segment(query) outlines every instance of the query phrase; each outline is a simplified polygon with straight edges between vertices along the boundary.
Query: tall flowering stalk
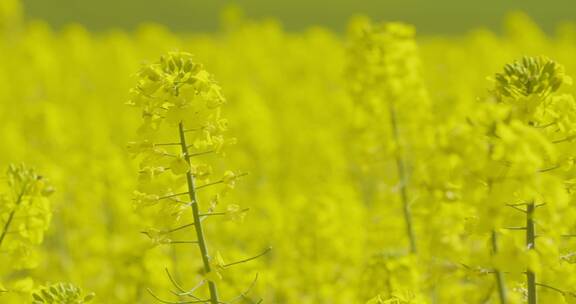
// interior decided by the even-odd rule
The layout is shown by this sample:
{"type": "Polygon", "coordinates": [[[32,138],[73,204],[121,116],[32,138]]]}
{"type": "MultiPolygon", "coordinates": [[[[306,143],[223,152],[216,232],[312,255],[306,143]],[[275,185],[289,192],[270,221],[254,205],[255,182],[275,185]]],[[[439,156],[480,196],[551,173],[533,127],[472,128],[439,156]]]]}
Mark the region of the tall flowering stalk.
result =
{"type": "MultiPolygon", "coordinates": [[[[220,116],[220,108],[225,102],[220,88],[203,66],[195,62],[191,54],[180,52],[174,52],[162,57],[160,61],[143,67],[140,71],[138,85],[132,91],[132,97],[129,104],[142,109],[143,124],[139,129],[139,140],[129,144],[129,149],[140,157],[139,187],[135,194],[136,206],[155,206],[159,208],[156,224],[170,226],[162,229],[150,228],[143,232],[158,244],[196,244],[201,257],[203,272],[203,278],[197,287],[207,283],[210,297],[205,301],[213,304],[222,303],[217,284],[220,280],[222,271],[228,267],[251,260],[252,258],[226,264],[219,253],[211,253],[203,224],[206,219],[213,216],[224,216],[233,220],[242,220],[247,209],[243,209],[234,204],[230,204],[222,211],[217,210],[220,202],[243,174],[227,170],[216,180],[212,180],[213,168],[208,162],[202,162],[200,158],[208,158],[213,154],[221,154],[225,146],[233,144],[236,140],[224,138],[224,133],[227,128],[227,121],[220,116]],[[199,190],[219,185],[223,187],[210,197],[210,204],[207,210],[202,211],[199,190]],[[170,236],[188,228],[194,228],[194,240],[173,240],[170,236]],[[189,207],[192,211],[191,222],[183,222],[185,212],[189,207]]],[[[200,300],[190,292],[183,290],[174,280],[173,276],[168,273],[169,278],[181,292],[180,297],[192,297],[196,301],[200,300]]]]}
{"type": "MultiPolygon", "coordinates": [[[[563,67],[554,61],[544,57],[525,57],[518,61],[506,65],[503,72],[495,75],[496,85],[495,92],[499,102],[510,105],[511,109],[511,117],[519,120],[532,128],[537,128],[548,143],[554,145],[572,141],[575,132],[574,127],[573,112],[576,110],[572,101],[572,109],[566,108],[571,102],[556,98],[552,95],[564,84],[571,81],[565,74],[563,67]]],[[[518,210],[525,214],[525,238],[526,248],[530,251],[536,251],[536,208],[550,203],[559,205],[563,202],[548,202],[549,198],[540,194],[516,206],[524,206],[518,210]],[[541,200],[540,204],[535,203],[536,199],[541,200]]],[[[533,267],[529,267],[526,271],[527,303],[532,304],[537,304],[537,284],[536,275],[533,267]]],[[[545,173],[562,166],[567,159],[572,159],[571,155],[558,155],[553,157],[548,156],[544,158],[548,163],[536,173],[545,173]]],[[[555,154],[559,154],[560,149],[553,147],[555,154]]],[[[558,182],[563,182],[563,176],[558,182]]]]}
{"type": "MultiPolygon", "coordinates": [[[[347,75],[350,81],[350,92],[357,108],[355,127],[361,135],[365,149],[362,153],[364,158],[378,162],[391,157],[394,161],[406,233],[411,253],[417,253],[417,240],[410,203],[412,199],[409,194],[410,174],[408,156],[416,153],[418,142],[413,138],[415,123],[426,125],[425,116],[429,108],[427,94],[421,81],[418,49],[414,39],[415,32],[412,26],[398,23],[373,24],[369,22],[361,21],[351,26],[351,44],[349,48],[349,61],[347,75]]],[[[373,163],[366,166],[372,167],[373,163]]]]}
{"type": "MultiPolygon", "coordinates": [[[[0,255],[2,263],[0,265],[0,279],[7,277],[11,279],[18,278],[14,284],[14,292],[31,298],[31,304],[52,303],[73,304],[88,303],[94,296],[93,292],[82,297],[80,289],[71,284],[58,283],[32,291],[31,289],[34,282],[30,276],[21,277],[21,273],[36,267],[38,260],[35,248],[43,242],[44,235],[50,224],[52,216],[51,205],[48,197],[55,191],[48,180],[40,175],[33,169],[23,164],[17,165],[12,164],[8,168],[5,181],[0,188],[0,218],[2,222],[0,233],[0,255]]],[[[0,281],[0,294],[4,292],[8,293],[13,290],[2,288],[2,281],[0,281]]]]}
{"type": "MultiPolygon", "coordinates": [[[[401,249],[399,254],[393,246],[373,255],[374,260],[384,265],[378,273],[370,274],[369,281],[377,280],[384,286],[380,288],[372,283],[367,285],[371,295],[378,292],[385,298],[404,300],[412,302],[424,301],[422,285],[426,276],[418,267],[422,251],[419,247],[419,239],[426,243],[425,239],[418,238],[412,206],[421,189],[420,172],[424,170],[424,162],[420,162],[430,150],[428,148],[431,128],[421,128],[430,124],[430,105],[427,92],[422,80],[419,53],[415,38],[415,29],[410,25],[399,23],[373,23],[368,20],[359,19],[351,24],[348,52],[348,61],[346,73],[350,96],[353,102],[353,137],[357,139],[353,147],[353,154],[360,157],[354,160],[354,171],[359,172],[358,179],[365,199],[369,205],[374,201],[399,200],[401,215],[391,214],[385,225],[396,222],[390,218],[399,218],[398,224],[405,226],[403,237],[406,241],[407,250],[401,249]],[[390,195],[381,190],[387,188],[391,190],[390,195]]],[[[397,244],[396,235],[380,235],[377,241],[381,245],[391,238],[397,244]]],[[[395,209],[382,205],[372,205],[383,213],[388,209],[395,209]]]]}
{"type": "Polygon", "coordinates": [[[545,57],[525,57],[520,60],[505,66],[504,71],[495,75],[495,87],[488,102],[478,105],[477,111],[469,117],[468,125],[470,133],[464,132],[468,138],[461,141],[466,167],[461,169],[469,179],[464,183],[469,192],[464,194],[466,200],[475,201],[477,205],[477,231],[491,234],[492,250],[492,264],[501,303],[513,302],[504,282],[504,272],[508,278],[515,278],[520,274],[525,274],[523,288],[527,304],[537,304],[537,287],[549,287],[557,282],[539,282],[538,274],[545,274],[548,269],[554,269],[561,259],[552,252],[558,252],[561,241],[559,231],[565,223],[549,214],[566,209],[570,191],[569,183],[574,172],[572,143],[576,133],[576,104],[571,96],[555,94],[562,84],[571,82],[559,64],[545,57]],[[506,206],[522,214],[524,225],[516,226],[509,223],[510,215],[506,206]],[[523,243],[509,232],[504,230],[524,232],[523,243]],[[545,247],[537,250],[537,240],[545,247]],[[547,213],[539,212],[540,207],[547,209],[547,213]],[[503,237],[498,245],[500,233],[503,237]]]}
{"type": "Polygon", "coordinates": [[[33,268],[37,263],[34,246],[41,244],[44,238],[44,233],[48,229],[52,215],[49,201],[47,197],[52,193],[53,189],[46,179],[39,175],[32,169],[24,165],[10,165],[7,171],[5,181],[0,187],[0,255],[3,262],[2,268],[7,267],[15,269],[33,268]]]}
{"type": "Polygon", "coordinates": [[[31,167],[21,164],[19,165],[10,165],[0,185],[0,295],[19,297],[23,294],[27,295],[34,282],[27,272],[38,266],[38,258],[37,247],[43,242],[45,233],[50,224],[52,216],[51,205],[48,197],[54,190],[46,178],[39,175],[31,167]]]}

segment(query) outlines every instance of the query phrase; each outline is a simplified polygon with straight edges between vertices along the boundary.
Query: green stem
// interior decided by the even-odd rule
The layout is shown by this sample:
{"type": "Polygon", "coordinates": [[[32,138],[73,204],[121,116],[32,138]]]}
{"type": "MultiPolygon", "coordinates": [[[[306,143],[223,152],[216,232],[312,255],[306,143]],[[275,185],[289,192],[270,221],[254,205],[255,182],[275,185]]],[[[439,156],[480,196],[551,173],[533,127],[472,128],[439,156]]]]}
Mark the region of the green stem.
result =
{"type": "Polygon", "coordinates": [[[270,247],[269,246],[266,250],[259,254],[255,256],[241,260],[227,264],[223,265],[224,268],[240,264],[248,262],[256,259],[265,255],[273,249],[270,247]]]}
{"type": "MultiPolygon", "coordinates": [[[[526,243],[528,250],[535,250],[535,226],[533,218],[535,209],[535,205],[533,201],[528,203],[526,213],[526,243]]],[[[526,273],[527,280],[528,296],[528,304],[537,304],[536,284],[536,280],[535,273],[529,269],[528,269],[526,273]]]]}
{"type": "Polygon", "coordinates": [[[171,233],[184,229],[188,227],[195,226],[195,223],[191,223],[183,225],[164,231],[164,233],[171,233]]]}
{"type": "MultiPolygon", "coordinates": [[[[408,235],[410,246],[410,252],[414,254],[417,252],[416,238],[414,228],[407,190],[406,165],[398,150],[395,154],[395,158],[398,177],[400,185],[400,193],[402,202],[404,219],[406,228],[406,234],[408,235]]],[[[389,109],[390,115],[390,120],[394,141],[398,149],[400,146],[400,138],[398,125],[397,121],[396,112],[393,105],[390,105],[389,109]]]]}
{"type": "Polygon", "coordinates": [[[0,236],[0,248],[9,230],[11,224],[14,218],[16,212],[18,208],[22,201],[22,199],[27,190],[27,186],[25,185],[22,189],[21,193],[19,194],[15,204],[14,208],[10,213],[8,218],[3,228],[2,232],[0,236]]]}
{"type": "MultiPolygon", "coordinates": [[[[507,302],[506,289],[505,282],[503,276],[503,275],[500,270],[496,269],[495,270],[494,274],[496,280],[499,298],[501,304],[506,304],[507,302]]],[[[492,230],[491,241],[493,254],[496,254],[498,251],[498,245],[497,232],[494,230],[492,230]]]]}
{"type": "MultiPolygon", "coordinates": [[[[194,221],[195,230],[202,259],[205,274],[211,273],[212,269],[210,262],[209,253],[204,234],[202,224],[200,217],[199,206],[196,194],[196,191],[194,183],[194,179],[192,174],[190,171],[186,173],[188,190],[194,221]]],[[[179,122],[179,130],[181,149],[184,158],[189,165],[191,165],[190,156],[186,142],[185,130],[183,123],[179,122]]],[[[210,302],[212,304],[216,304],[220,303],[216,284],[209,280],[210,302]]]]}

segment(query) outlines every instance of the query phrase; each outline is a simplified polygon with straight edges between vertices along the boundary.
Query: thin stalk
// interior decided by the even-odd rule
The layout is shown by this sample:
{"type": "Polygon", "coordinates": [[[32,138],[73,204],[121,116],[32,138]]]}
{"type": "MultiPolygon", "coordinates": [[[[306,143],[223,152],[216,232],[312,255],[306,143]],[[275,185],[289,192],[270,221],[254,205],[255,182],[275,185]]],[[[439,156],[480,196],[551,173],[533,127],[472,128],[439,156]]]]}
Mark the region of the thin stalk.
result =
{"type": "MultiPolygon", "coordinates": [[[[409,239],[410,248],[410,252],[414,254],[417,252],[416,238],[414,228],[407,190],[406,166],[404,161],[400,154],[401,153],[395,153],[395,158],[398,177],[400,185],[400,192],[403,208],[403,212],[406,229],[406,233],[409,239]]],[[[390,105],[389,109],[390,119],[394,142],[398,148],[400,145],[400,138],[398,125],[397,121],[396,112],[393,105],[390,105]]]]}
{"type": "Polygon", "coordinates": [[[223,265],[222,267],[226,268],[232,266],[248,262],[259,258],[265,255],[273,249],[270,247],[269,246],[266,250],[259,254],[255,256],[241,260],[223,265]]]}
{"type": "MultiPolygon", "coordinates": [[[[192,173],[189,170],[186,174],[189,198],[193,216],[196,235],[205,273],[209,274],[212,270],[210,263],[208,248],[205,238],[201,222],[198,202],[196,194],[196,190],[192,173]]],[[[188,146],[186,142],[185,130],[183,123],[179,122],[179,131],[181,147],[181,151],[186,162],[191,166],[190,155],[188,150],[188,146]]],[[[216,284],[210,280],[208,283],[210,295],[210,304],[216,304],[220,303],[216,284]]]]}
{"type": "MultiPolygon", "coordinates": [[[[499,299],[501,304],[506,304],[507,302],[506,289],[505,282],[503,276],[503,274],[497,269],[496,268],[494,273],[496,281],[499,299]]],[[[492,252],[495,255],[498,251],[498,245],[497,232],[494,230],[492,230],[491,238],[492,252]]]]}
{"type": "Polygon", "coordinates": [[[172,233],[195,225],[195,223],[190,223],[188,224],[182,225],[171,229],[169,230],[164,231],[164,233],[172,233]]]}
{"type": "Polygon", "coordinates": [[[171,241],[168,243],[173,244],[198,244],[198,241],[190,240],[177,240],[175,241],[171,241]]]}
{"type": "Polygon", "coordinates": [[[211,154],[211,153],[215,153],[215,151],[214,150],[211,150],[207,151],[194,153],[190,155],[192,157],[204,155],[211,154]]]}
{"type": "Polygon", "coordinates": [[[180,143],[154,143],[156,144],[152,144],[155,146],[180,146],[180,143]]]}
{"type": "Polygon", "coordinates": [[[12,209],[7,220],[0,235],[0,248],[9,230],[11,224],[14,218],[15,214],[21,203],[24,195],[27,190],[27,186],[24,186],[16,201],[16,203],[13,210],[12,209]]]}
{"type": "Polygon", "coordinates": [[[567,293],[567,292],[557,288],[550,286],[546,284],[538,283],[536,283],[537,286],[546,288],[557,292],[565,296],[567,293]]]}
{"type": "MultiPolygon", "coordinates": [[[[217,216],[222,216],[230,214],[232,212],[213,212],[209,213],[205,213],[199,215],[202,217],[217,216]]],[[[247,212],[251,209],[247,208],[245,208],[238,211],[233,211],[238,213],[243,212],[247,212]]]]}
{"type": "Polygon", "coordinates": [[[161,200],[175,197],[184,195],[188,195],[190,193],[188,192],[183,192],[181,193],[177,193],[164,196],[158,198],[158,200],[161,200]]]}
{"type": "Polygon", "coordinates": [[[197,190],[207,187],[219,184],[221,184],[225,181],[221,180],[218,180],[220,181],[217,181],[201,185],[197,186],[196,189],[197,190]]]}
{"type": "MultiPolygon", "coordinates": [[[[526,243],[528,250],[535,250],[535,226],[533,218],[535,209],[535,205],[533,201],[527,205],[526,227],[526,243]]],[[[534,272],[528,269],[526,273],[527,280],[528,296],[528,304],[537,304],[536,283],[536,278],[534,272]]]]}

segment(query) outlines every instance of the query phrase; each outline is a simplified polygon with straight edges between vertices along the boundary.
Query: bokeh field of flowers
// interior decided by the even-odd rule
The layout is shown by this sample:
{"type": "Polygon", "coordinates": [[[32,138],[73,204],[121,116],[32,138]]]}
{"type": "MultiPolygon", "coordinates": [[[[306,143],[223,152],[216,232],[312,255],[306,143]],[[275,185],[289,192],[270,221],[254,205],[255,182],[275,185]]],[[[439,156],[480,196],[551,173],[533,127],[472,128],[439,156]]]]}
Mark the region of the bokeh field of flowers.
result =
{"type": "Polygon", "coordinates": [[[321,26],[288,31],[274,18],[248,18],[236,7],[224,11],[217,32],[176,32],[158,23],[145,23],[134,29],[94,31],[77,22],[57,27],[39,19],[27,18],[19,0],[0,0],[0,300],[2,304],[288,303],[381,304],[519,303],[546,304],[576,303],[576,91],[572,81],[576,73],[576,22],[561,22],[554,31],[545,30],[525,12],[510,12],[499,31],[481,28],[454,35],[423,34],[411,24],[351,17],[344,32],[321,26]]]}

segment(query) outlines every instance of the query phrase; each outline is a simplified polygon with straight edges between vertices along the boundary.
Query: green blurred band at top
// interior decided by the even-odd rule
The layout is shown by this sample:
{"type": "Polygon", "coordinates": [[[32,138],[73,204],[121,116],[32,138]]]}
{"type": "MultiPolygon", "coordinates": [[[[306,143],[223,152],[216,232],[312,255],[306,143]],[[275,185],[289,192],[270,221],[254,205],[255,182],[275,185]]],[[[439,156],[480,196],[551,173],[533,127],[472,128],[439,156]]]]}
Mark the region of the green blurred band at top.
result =
{"type": "Polygon", "coordinates": [[[178,32],[213,32],[220,28],[220,12],[231,5],[241,8],[247,17],[256,19],[271,17],[278,19],[288,31],[296,31],[317,25],[327,27],[337,31],[343,31],[350,17],[359,14],[367,15],[377,20],[402,21],[414,24],[420,34],[455,34],[464,33],[475,28],[484,27],[498,31],[505,16],[508,12],[520,10],[526,12],[547,32],[553,32],[556,25],[563,21],[576,21],[576,0],[485,0],[481,1],[461,0],[241,0],[237,1],[219,0],[99,0],[95,1],[81,0],[22,0],[27,18],[44,20],[57,28],[70,23],[81,23],[91,30],[98,31],[120,28],[130,30],[136,28],[138,24],[149,22],[160,23],[178,32]]]}

